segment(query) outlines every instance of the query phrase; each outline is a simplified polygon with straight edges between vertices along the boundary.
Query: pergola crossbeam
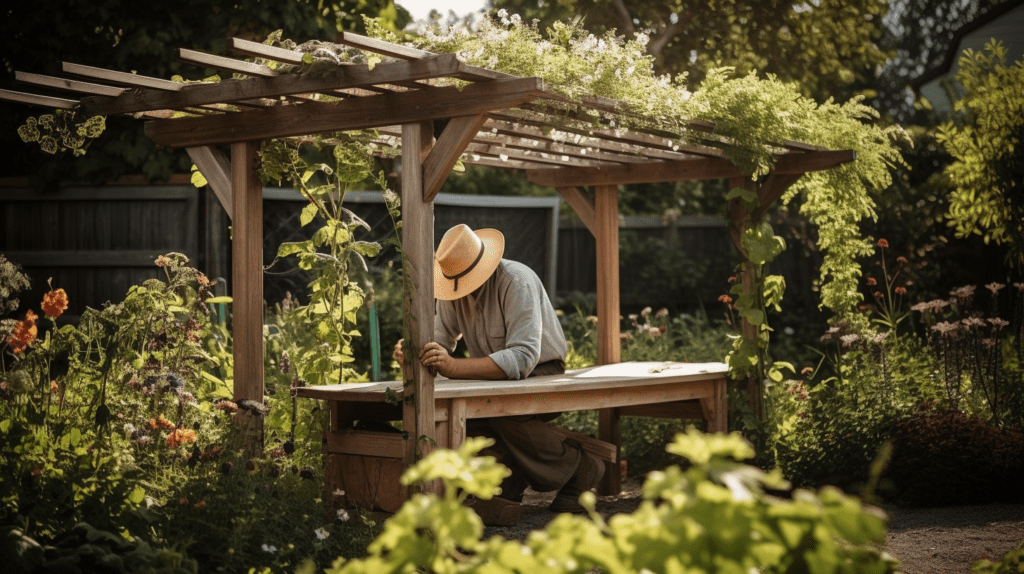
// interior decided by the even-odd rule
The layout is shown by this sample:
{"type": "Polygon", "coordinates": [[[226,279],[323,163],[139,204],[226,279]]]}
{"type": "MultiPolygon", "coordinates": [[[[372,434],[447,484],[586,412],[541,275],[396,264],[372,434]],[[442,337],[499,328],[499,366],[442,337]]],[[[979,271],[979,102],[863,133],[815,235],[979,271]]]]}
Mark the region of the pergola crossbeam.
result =
{"type": "Polygon", "coordinates": [[[314,102],[218,116],[153,121],[146,124],[146,134],[159,145],[170,147],[191,147],[339,131],[369,129],[415,118],[419,121],[443,119],[464,115],[482,113],[501,108],[514,106],[546,95],[543,82],[538,77],[470,84],[460,91],[455,87],[432,88],[411,92],[389,94],[366,98],[355,98],[332,104],[314,102]]]}
{"type": "Polygon", "coordinates": [[[0,99],[38,106],[60,109],[75,109],[79,104],[78,100],[73,100],[25,93],[8,90],[0,90],[0,99]]]}
{"type": "MultiPolygon", "coordinates": [[[[65,73],[131,86],[176,92],[183,88],[185,84],[162,79],[82,65],[63,61],[62,68],[65,73]]],[[[123,112],[110,112],[114,114],[123,112]]]]}

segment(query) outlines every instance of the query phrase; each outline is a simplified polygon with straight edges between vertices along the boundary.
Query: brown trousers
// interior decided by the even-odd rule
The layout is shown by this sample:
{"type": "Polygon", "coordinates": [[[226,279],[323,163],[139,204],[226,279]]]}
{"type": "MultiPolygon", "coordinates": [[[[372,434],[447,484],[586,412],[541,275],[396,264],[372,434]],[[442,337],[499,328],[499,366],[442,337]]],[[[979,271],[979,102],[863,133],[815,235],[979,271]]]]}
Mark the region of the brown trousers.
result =
{"type": "MultiPolygon", "coordinates": [[[[563,442],[562,438],[551,432],[548,422],[558,417],[561,413],[548,413],[539,415],[525,415],[472,420],[468,422],[467,431],[468,436],[488,436],[496,440],[496,445],[483,453],[494,456],[513,472],[502,485],[502,497],[515,500],[519,498],[528,483],[535,491],[544,492],[558,490],[570,480],[579,467],[581,454],[580,450],[563,442]]],[[[565,373],[564,364],[560,361],[550,361],[537,366],[530,377],[565,373]]]]}

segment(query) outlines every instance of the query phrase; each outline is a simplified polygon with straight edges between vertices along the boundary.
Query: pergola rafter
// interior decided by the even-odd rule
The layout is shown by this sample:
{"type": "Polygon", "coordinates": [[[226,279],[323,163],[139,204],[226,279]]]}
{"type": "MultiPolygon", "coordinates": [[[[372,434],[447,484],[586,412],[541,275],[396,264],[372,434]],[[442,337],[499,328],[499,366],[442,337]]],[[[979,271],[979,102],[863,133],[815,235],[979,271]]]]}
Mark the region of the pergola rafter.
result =
{"type": "MultiPolygon", "coordinates": [[[[772,174],[760,181],[752,181],[726,157],[731,140],[715,132],[715,124],[695,118],[671,134],[652,128],[625,128],[644,116],[625,102],[591,95],[572,101],[548,89],[540,78],[520,77],[464,64],[453,54],[436,54],[345,32],[336,42],[386,57],[374,66],[348,63],[306,74],[231,57],[181,49],[174,56],[183,62],[245,76],[214,83],[181,83],[65,62],[63,72],[89,81],[17,72],[17,80],[31,86],[80,95],[78,100],[0,90],[1,99],[61,109],[80,109],[85,115],[128,115],[147,118],[145,133],[159,145],[186,148],[233,221],[233,276],[236,398],[263,399],[262,299],[262,220],[261,187],[254,161],[261,141],[367,129],[379,130],[376,142],[402,148],[403,247],[414,272],[412,309],[407,309],[413,349],[422,347],[432,338],[433,296],[433,199],[457,161],[524,171],[531,182],[556,188],[597,239],[599,364],[619,362],[618,223],[618,185],[721,178],[756,191],[762,204],[751,214],[735,199],[729,205],[730,229],[738,248],[748,218],[757,219],[804,173],[831,168],[856,159],[851,150],[829,150],[798,142],[779,142],[772,174]],[[227,156],[214,146],[231,145],[227,156]]],[[[416,437],[434,437],[433,376],[415,360],[403,403],[405,428],[410,430],[406,453],[409,461],[431,449],[416,437]]],[[[235,38],[228,43],[231,52],[293,67],[304,64],[304,53],[235,38]]],[[[600,415],[600,438],[617,443],[619,411],[605,410],[600,415]]],[[[618,468],[606,474],[605,493],[618,489],[618,468]]],[[[754,336],[753,326],[745,325],[744,336],[754,336]]],[[[746,272],[743,285],[752,289],[746,272]]]]}

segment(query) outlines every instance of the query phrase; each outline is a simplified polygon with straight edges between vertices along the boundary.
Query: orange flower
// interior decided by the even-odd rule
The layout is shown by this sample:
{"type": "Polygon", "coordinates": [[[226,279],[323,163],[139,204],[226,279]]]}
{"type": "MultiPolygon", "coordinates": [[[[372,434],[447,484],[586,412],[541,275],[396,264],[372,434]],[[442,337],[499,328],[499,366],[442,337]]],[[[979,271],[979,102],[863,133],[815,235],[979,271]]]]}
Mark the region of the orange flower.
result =
{"type": "Polygon", "coordinates": [[[907,264],[908,262],[907,258],[902,256],[901,256],[896,259],[898,264],[907,264]]]}
{"type": "Polygon", "coordinates": [[[52,319],[59,317],[68,307],[68,298],[64,289],[60,288],[56,290],[52,290],[44,295],[41,307],[45,314],[52,319]]]}
{"type": "Polygon", "coordinates": [[[51,381],[50,388],[50,390],[51,394],[55,394],[59,393],[59,387],[55,381],[51,381]]]}
{"type": "Polygon", "coordinates": [[[734,284],[737,280],[738,279],[734,276],[730,276],[728,279],[728,283],[730,284],[734,284]]]}
{"type": "Polygon", "coordinates": [[[7,340],[7,344],[10,346],[13,353],[18,354],[23,352],[27,349],[28,345],[34,341],[38,334],[38,329],[35,322],[38,317],[33,311],[28,310],[24,320],[17,323],[13,329],[7,340]]]}
{"type": "Polygon", "coordinates": [[[903,287],[896,287],[895,289],[895,293],[899,295],[903,295],[907,293],[907,290],[903,287]]]}
{"type": "Polygon", "coordinates": [[[170,430],[175,430],[175,425],[166,419],[162,415],[155,418],[149,419],[148,423],[151,429],[156,429],[160,427],[170,430]]]}
{"type": "Polygon", "coordinates": [[[884,296],[883,292],[877,291],[873,295],[877,298],[883,298],[884,296]]]}
{"type": "Polygon", "coordinates": [[[728,304],[733,302],[733,300],[729,295],[723,294],[718,299],[718,301],[728,304]]]}
{"type": "Polygon", "coordinates": [[[191,442],[194,442],[198,439],[195,431],[188,429],[176,429],[168,436],[167,441],[168,447],[172,449],[176,448],[180,445],[191,442]]]}
{"type": "Polygon", "coordinates": [[[877,245],[878,247],[882,248],[886,248],[890,247],[886,239],[883,238],[878,240],[877,245]]]}
{"type": "Polygon", "coordinates": [[[201,501],[193,505],[195,509],[202,509],[206,507],[207,503],[205,501],[201,501]]]}
{"type": "Polygon", "coordinates": [[[180,499],[179,502],[180,505],[184,505],[188,504],[188,499],[183,497],[183,498],[180,499]]]}
{"type": "Polygon", "coordinates": [[[877,285],[877,281],[873,278],[871,277],[867,277],[866,280],[867,285],[872,286],[873,286],[877,285]]]}

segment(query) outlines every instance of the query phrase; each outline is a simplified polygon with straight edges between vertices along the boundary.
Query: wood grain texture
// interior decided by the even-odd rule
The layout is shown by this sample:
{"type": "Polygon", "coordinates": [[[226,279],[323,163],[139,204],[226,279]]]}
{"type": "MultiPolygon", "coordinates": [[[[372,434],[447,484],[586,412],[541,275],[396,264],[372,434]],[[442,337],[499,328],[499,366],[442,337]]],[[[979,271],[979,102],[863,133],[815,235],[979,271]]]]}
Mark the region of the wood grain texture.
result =
{"type": "MultiPolygon", "coordinates": [[[[744,177],[743,173],[726,158],[703,158],[690,160],[657,162],[652,163],[591,168],[573,167],[554,170],[534,170],[527,173],[528,179],[534,183],[551,187],[584,186],[669,182],[744,177]]],[[[855,160],[856,154],[851,150],[817,152],[798,152],[782,154],[778,158],[772,172],[779,174],[799,174],[827,169],[855,160]]]]}
{"type": "Polygon", "coordinates": [[[400,459],[404,458],[404,442],[403,435],[397,432],[391,433],[347,429],[345,430],[334,430],[326,432],[327,448],[328,453],[363,455],[400,459]]]}
{"type": "Polygon", "coordinates": [[[552,433],[564,439],[570,438],[580,443],[584,451],[588,452],[607,462],[612,462],[617,460],[618,452],[618,447],[614,444],[597,439],[587,435],[562,428],[549,423],[548,427],[552,433]]]}
{"type": "Polygon", "coordinates": [[[0,99],[15,102],[31,105],[59,109],[73,109],[80,103],[76,100],[51,97],[0,89],[0,99]]]}
{"type": "MultiPolygon", "coordinates": [[[[439,379],[435,381],[435,398],[439,400],[462,398],[532,395],[543,395],[547,393],[581,391],[596,394],[611,389],[689,382],[696,383],[719,379],[730,370],[725,363],[625,362],[570,371],[563,374],[533,377],[526,379],[511,381],[439,379]]],[[[319,399],[374,403],[384,403],[388,389],[398,393],[402,387],[402,380],[371,383],[350,383],[296,388],[296,396],[319,399]]]]}
{"type": "Polygon", "coordinates": [[[231,145],[232,189],[234,218],[232,249],[233,281],[231,286],[233,299],[232,307],[234,351],[234,398],[239,399],[245,398],[262,402],[264,397],[263,346],[263,272],[262,261],[263,233],[262,185],[256,170],[258,142],[243,142],[231,145]]]}
{"type": "Polygon", "coordinates": [[[570,206],[586,227],[595,237],[597,237],[595,208],[593,201],[582,192],[582,190],[576,187],[562,187],[557,189],[558,193],[570,206]]]}
{"type": "Polygon", "coordinates": [[[353,130],[478,114],[491,110],[515,106],[545,95],[543,81],[538,78],[522,78],[473,84],[459,90],[453,87],[434,87],[413,91],[350,99],[335,103],[308,103],[203,117],[149,121],[145,128],[146,133],[156,144],[170,147],[190,147],[262,139],[307,135],[334,131],[353,130]]]}
{"type": "Polygon", "coordinates": [[[621,491],[621,473],[619,472],[621,456],[620,446],[621,442],[621,418],[618,408],[606,408],[598,411],[598,439],[611,444],[615,447],[613,460],[605,460],[605,473],[597,488],[597,494],[602,495],[618,495],[621,491]]]}
{"type": "Polygon", "coordinates": [[[70,91],[97,95],[112,96],[117,96],[123,92],[124,88],[110,86],[68,79],[15,71],[15,79],[20,82],[49,87],[70,91]]]}
{"type": "Polygon", "coordinates": [[[367,65],[343,66],[326,75],[308,76],[293,74],[284,74],[274,77],[224,80],[218,83],[189,85],[177,93],[171,93],[147,90],[125,93],[115,98],[84,98],[83,107],[89,114],[104,115],[171,108],[178,109],[190,106],[266,98],[275,99],[289,95],[366,87],[381,83],[449,76],[456,74],[463,66],[454,54],[445,54],[421,61],[380,63],[371,71],[367,65]]]}
{"type": "Polygon", "coordinates": [[[377,509],[392,513],[397,512],[407,499],[406,489],[399,481],[403,471],[402,461],[398,459],[368,456],[337,454],[330,454],[329,459],[327,482],[329,491],[334,492],[331,487],[344,491],[348,504],[365,509],[377,509]]]}
{"type": "Polygon", "coordinates": [[[218,55],[182,48],[178,48],[176,52],[176,59],[182,62],[208,68],[259,77],[276,77],[278,73],[263,65],[218,55]]]}
{"type": "Polygon", "coordinates": [[[620,346],[619,317],[620,313],[619,270],[618,190],[616,186],[597,186],[595,190],[595,232],[597,259],[597,300],[598,338],[597,361],[600,366],[620,362],[620,346]]]}
{"type": "Polygon", "coordinates": [[[475,136],[487,118],[482,114],[455,117],[449,122],[423,162],[423,201],[431,203],[466,147],[475,136]]]}
{"type": "Polygon", "coordinates": [[[449,424],[448,429],[449,433],[448,440],[449,449],[458,449],[466,439],[466,416],[465,401],[461,399],[455,399],[448,402],[448,406],[449,416],[448,420],[449,424]]]}
{"type": "MultiPolygon", "coordinates": [[[[63,61],[62,68],[65,73],[88,77],[119,84],[176,92],[183,88],[184,84],[164,79],[88,66],[63,61]]],[[[93,114],[86,110],[91,115],[98,115],[93,114]]]]}
{"type": "Polygon", "coordinates": [[[267,59],[291,65],[302,65],[302,61],[303,53],[238,38],[229,38],[229,49],[235,52],[254,57],[267,59]]]}
{"type": "Polygon", "coordinates": [[[706,420],[706,414],[699,401],[679,401],[647,405],[639,405],[619,408],[619,416],[635,416],[655,418],[664,418],[686,420],[706,420]]]}
{"type": "Polygon", "coordinates": [[[231,186],[231,168],[230,163],[226,156],[218,150],[209,146],[200,146],[202,147],[186,148],[188,154],[201,173],[205,177],[218,200],[225,211],[229,219],[233,219],[233,204],[231,186]]]}
{"type": "MultiPolygon", "coordinates": [[[[432,145],[432,124],[425,122],[402,125],[402,154],[401,191],[403,265],[409,266],[405,281],[411,281],[412,298],[405,311],[410,324],[410,352],[412,357],[417,356],[420,349],[433,339],[434,313],[433,273],[434,247],[433,230],[433,203],[424,201],[423,186],[423,167],[420,159],[422,152],[432,145]]],[[[404,421],[409,437],[406,453],[406,465],[430,453],[431,448],[429,442],[418,440],[423,436],[435,439],[434,396],[434,377],[418,360],[412,360],[413,382],[403,389],[404,421]]]]}

